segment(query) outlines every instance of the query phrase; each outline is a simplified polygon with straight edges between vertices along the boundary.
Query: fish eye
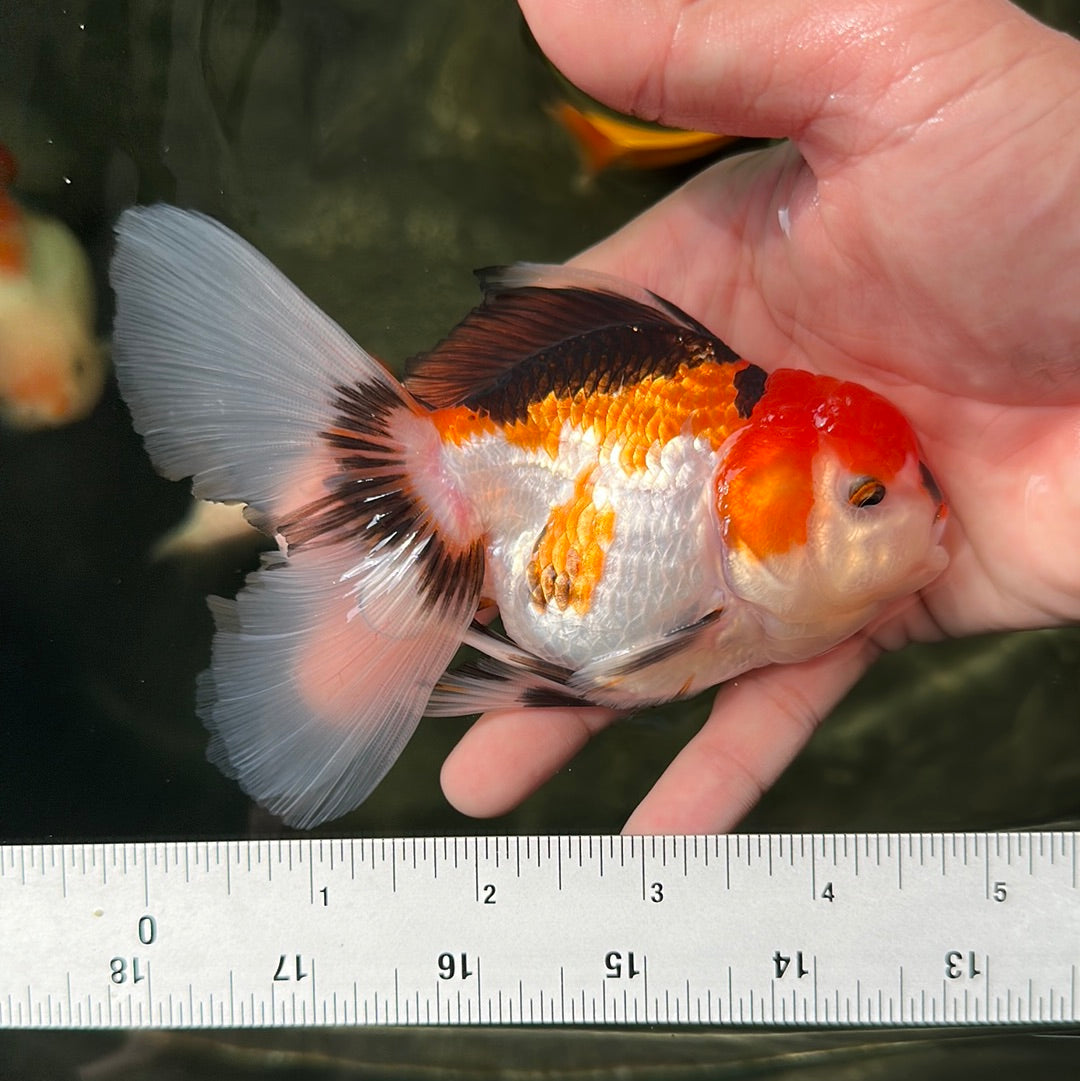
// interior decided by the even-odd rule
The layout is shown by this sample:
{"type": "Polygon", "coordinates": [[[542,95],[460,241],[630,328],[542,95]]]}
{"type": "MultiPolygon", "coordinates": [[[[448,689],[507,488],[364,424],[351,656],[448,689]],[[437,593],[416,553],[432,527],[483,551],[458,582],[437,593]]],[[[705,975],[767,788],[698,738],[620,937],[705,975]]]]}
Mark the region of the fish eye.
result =
{"type": "Polygon", "coordinates": [[[861,477],[854,480],[849,487],[848,498],[849,505],[859,508],[877,505],[885,498],[886,492],[885,485],[875,478],[871,477],[861,477]]]}

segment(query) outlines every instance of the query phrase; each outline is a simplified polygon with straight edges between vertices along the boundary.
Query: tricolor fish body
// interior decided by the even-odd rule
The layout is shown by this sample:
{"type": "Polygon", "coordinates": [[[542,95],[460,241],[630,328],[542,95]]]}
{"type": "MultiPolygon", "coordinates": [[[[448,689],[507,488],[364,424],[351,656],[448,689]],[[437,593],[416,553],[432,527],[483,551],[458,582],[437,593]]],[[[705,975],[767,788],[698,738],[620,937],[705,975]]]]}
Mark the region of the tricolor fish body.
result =
{"type": "Polygon", "coordinates": [[[278,540],[280,550],[233,601],[212,600],[217,625],[213,661],[200,689],[200,711],[213,735],[211,755],[259,801],[295,825],[312,825],[355,807],[383,777],[423,714],[459,714],[512,705],[590,702],[625,710],[685,696],[758,666],[813,657],[857,631],[889,602],[928,583],[947,563],[940,541],[945,509],[907,422],[890,404],[860,386],[796,370],[767,373],[735,355],[703,326],[651,293],[610,278],[565,268],[522,265],[483,274],[485,300],[431,353],[415,359],[402,386],[237,236],[200,215],[157,207],[125,213],[112,275],[118,303],[114,348],[121,387],[157,467],[169,477],[193,476],[196,497],[247,503],[249,517],[278,540]],[[463,641],[484,654],[475,666],[443,674],[463,641]],[[496,606],[508,639],[483,629],[474,617],[496,606]]]}

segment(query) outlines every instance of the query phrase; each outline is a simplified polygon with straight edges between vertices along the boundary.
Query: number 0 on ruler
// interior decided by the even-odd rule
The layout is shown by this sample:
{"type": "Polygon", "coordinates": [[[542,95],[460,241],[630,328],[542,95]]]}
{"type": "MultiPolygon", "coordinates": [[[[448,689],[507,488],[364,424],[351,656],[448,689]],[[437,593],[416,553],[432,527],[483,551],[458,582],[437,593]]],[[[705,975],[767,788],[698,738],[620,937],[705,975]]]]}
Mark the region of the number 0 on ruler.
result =
{"type": "Polygon", "coordinates": [[[1080,907],[1078,832],[1031,833],[776,835],[685,837],[469,837],[32,845],[0,847],[0,1027],[50,1028],[214,1027],[417,1024],[918,1025],[990,1024],[1057,1025],[1079,1023],[1080,907]]]}

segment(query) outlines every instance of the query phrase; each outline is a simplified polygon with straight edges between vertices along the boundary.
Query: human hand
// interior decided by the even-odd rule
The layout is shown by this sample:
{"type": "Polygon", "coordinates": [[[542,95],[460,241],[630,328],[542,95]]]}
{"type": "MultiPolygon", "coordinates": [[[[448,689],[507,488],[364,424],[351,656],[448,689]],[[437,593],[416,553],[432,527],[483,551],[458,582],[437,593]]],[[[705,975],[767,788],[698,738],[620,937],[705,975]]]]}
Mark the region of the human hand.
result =
{"type": "MultiPolygon", "coordinates": [[[[801,367],[860,382],[888,396],[909,416],[951,507],[946,539],[952,563],[940,578],[847,642],[812,661],[751,671],[721,688],[707,723],[676,758],[625,825],[630,832],[711,832],[731,827],[775,780],[826,714],[882,651],[948,635],[1055,625],[1080,619],[1080,146],[1080,43],[1049,30],[1003,0],[891,0],[884,5],[838,0],[810,7],[796,0],[696,2],[685,0],[520,0],[536,38],[553,63],[582,89],[617,109],[672,125],[752,136],[789,137],[790,142],[720,162],[578,260],[582,264],[639,282],[701,319],[741,355],[767,368],[801,367]]],[[[465,814],[502,814],[539,786],[615,716],[598,708],[489,712],[473,726],[443,766],[446,797],[465,814]]]]}

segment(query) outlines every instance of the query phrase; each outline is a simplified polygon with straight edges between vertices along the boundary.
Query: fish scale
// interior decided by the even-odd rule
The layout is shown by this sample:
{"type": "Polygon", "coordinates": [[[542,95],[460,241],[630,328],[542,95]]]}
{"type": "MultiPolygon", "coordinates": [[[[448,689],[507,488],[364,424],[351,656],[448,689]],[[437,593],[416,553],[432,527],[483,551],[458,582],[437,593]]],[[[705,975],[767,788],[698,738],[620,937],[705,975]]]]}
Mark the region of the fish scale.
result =
{"type": "Polygon", "coordinates": [[[467,489],[471,467],[483,473],[508,470],[515,479],[514,488],[486,501],[480,511],[488,552],[488,573],[504,624],[512,639],[545,660],[575,669],[588,656],[635,647],[653,636],[658,606],[664,606],[674,627],[694,622],[713,606],[722,581],[717,551],[709,565],[710,506],[701,496],[718,465],[717,453],[708,442],[683,435],[670,441],[649,470],[625,471],[620,454],[605,456],[568,421],[561,426],[560,451],[554,458],[544,449],[525,449],[493,432],[452,450],[456,474],[467,489]],[[590,539],[600,551],[577,551],[589,580],[575,582],[580,604],[560,604],[552,594],[539,606],[534,597],[545,567],[561,545],[556,574],[565,571],[570,507],[591,521],[590,539]],[[648,597],[656,608],[642,603],[648,597]]]}

